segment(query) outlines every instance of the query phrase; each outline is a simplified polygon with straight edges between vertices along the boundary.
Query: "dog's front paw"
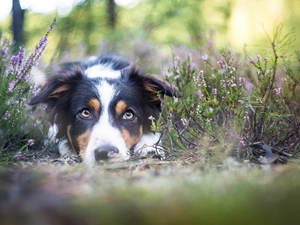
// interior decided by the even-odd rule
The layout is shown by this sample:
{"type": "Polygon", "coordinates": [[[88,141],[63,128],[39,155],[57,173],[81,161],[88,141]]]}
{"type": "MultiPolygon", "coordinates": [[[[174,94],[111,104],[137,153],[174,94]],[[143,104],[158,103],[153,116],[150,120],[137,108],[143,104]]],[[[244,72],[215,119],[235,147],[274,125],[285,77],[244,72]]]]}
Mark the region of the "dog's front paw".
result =
{"type": "Polygon", "coordinates": [[[140,157],[138,158],[143,158],[148,157],[164,159],[165,158],[165,154],[164,149],[160,146],[158,145],[160,141],[161,134],[159,133],[148,133],[150,134],[143,135],[138,144],[135,146],[134,151],[134,155],[140,157]]]}
{"type": "Polygon", "coordinates": [[[164,148],[158,145],[160,140],[160,134],[158,133],[151,133],[153,134],[148,134],[143,136],[140,141],[136,146],[134,150],[134,155],[140,158],[150,157],[153,158],[157,158],[163,160],[165,159],[165,152],[164,148]]]}
{"type": "Polygon", "coordinates": [[[162,147],[157,145],[147,146],[146,145],[140,149],[137,153],[140,156],[138,157],[145,158],[143,157],[150,158],[154,158],[162,160],[166,159],[165,158],[165,151],[162,147]]]}

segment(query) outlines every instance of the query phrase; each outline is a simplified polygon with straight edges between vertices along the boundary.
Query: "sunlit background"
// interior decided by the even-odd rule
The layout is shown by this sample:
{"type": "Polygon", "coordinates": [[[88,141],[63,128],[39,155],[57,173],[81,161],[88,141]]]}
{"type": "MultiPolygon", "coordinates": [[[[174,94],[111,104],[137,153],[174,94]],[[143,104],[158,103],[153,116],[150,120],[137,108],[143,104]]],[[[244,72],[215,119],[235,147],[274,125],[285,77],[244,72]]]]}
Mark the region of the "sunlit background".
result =
{"type": "MultiPolygon", "coordinates": [[[[300,42],[297,37],[300,33],[300,1],[296,0],[208,0],[177,0],[173,1],[153,0],[115,0],[116,6],[116,26],[113,31],[107,26],[106,1],[102,0],[54,0],[48,1],[26,0],[20,0],[21,8],[26,9],[25,20],[26,47],[32,48],[39,38],[44,34],[52,20],[56,17],[58,21],[57,27],[51,37],[51,42],[47,50],[48,58],[58,52],[69,50],[71,52],[78,51],[78,46],[84,46],[86,54],[95,54],[103,43],[111,42],[123,42],[125,46],[129,40],[144,41],[154,43],[161,49],[168,49],[172,46],[184,45],[191,47],[203,45],[203,37],[208,37],[213,31],[216,46],[220,48],[229,47],[242,53],[247,45],[247,51],[254,51],[253,48],[265,45],[264,41],[267,33],[272,35],[272,30],[276,24],[285,23],[284,28],[286,32],[293,30],[296,39],[294,43],[296,47],[300,42]]],[[[12,38],[10,13],[12,5],[12,0],[2,0],[0,10],[0,30],[7,38],[12,38]]]]}
{"type": "MultiPolygon", "coordinates": [[[[28,9],[31,11],[39,13],[50,13],[56,11],[58,12],[58,15],[62,16],[66,16],[72,9],[74,5],[84,2],[84,0],[53,0],[49,1],[29,0],[20,0],[21,7],[24,9],[28,9]]],[[[0,15],[0,21],[2,21],[7,17],[9,16],[12,6],[12,0],[4,0],[1,2],[0,15]]],[[[140,1],[141,0],[116,0],[115,2],[119,5],[127,8],[131,8],[137,5],[140,1]]]]}

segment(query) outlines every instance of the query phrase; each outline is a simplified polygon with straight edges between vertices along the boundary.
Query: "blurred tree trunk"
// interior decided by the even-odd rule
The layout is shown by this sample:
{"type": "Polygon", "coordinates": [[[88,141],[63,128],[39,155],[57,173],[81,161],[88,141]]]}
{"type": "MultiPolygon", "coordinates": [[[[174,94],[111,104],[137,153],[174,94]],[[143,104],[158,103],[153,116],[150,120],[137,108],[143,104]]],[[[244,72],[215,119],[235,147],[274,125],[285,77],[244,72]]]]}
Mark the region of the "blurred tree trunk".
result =
{"type": "Polygon", "coordinates": [[[115,0],[107,0],[107,4],[108,4],[107,8],[108,18],[108,22],[109,26],[111,29],[115,29],[116,19],[116,7],[115,0]]]}
{"type": "Polygon", "coordinates": [[[25,44],[24,43],[24,11],[26,10],[22,10],[19,0],[12,0],[12,15],[13,17],[12,22],[13,38],[17,46],[25,44]]]}

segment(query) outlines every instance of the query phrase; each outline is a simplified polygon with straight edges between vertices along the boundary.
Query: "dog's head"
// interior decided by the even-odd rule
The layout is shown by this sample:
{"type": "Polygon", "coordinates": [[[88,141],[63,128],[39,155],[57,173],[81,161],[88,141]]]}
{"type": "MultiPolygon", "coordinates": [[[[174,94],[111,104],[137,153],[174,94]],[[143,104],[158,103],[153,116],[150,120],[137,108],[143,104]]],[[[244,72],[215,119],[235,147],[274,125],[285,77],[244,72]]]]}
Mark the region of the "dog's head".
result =
{"type": "Polygon", "coordinates": [[[50,115],[50,121],[58,127],[57,138],[63,138],[67,139],[68,146],[74,152],[81,155],[86,161],[92,163],[98,160],[115,158],[128,159],[131,153],[135,151],[138,144],[144,135],[152,134],[150,117],[158,118],[161,110],[161,97],[166,96],[174,96],[176,91],[174,88],[157,78],[153,76],[143,74],[136,68],[125,61],[114,57],[101,57],[92,62],[84,63],[68,64],[63,71],[57,73],[50,77],[40,93],[30,101],[31,106],[41,103],[47,104],[47,110],[50,115]]]}

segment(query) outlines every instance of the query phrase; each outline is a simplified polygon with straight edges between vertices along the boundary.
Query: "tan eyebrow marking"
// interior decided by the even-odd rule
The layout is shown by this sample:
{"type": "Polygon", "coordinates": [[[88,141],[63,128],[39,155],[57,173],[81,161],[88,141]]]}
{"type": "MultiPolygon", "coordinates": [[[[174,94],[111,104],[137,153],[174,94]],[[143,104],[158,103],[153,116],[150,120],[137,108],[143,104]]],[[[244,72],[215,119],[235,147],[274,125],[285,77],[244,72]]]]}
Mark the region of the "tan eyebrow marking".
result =
{"type": "Polygon", "coordinates": [[[128,105],[123,101],[121,100],[117,102],[115,109],[116,113],[116,117],[120,116],[128,107],[128,105]]]}
{"type": "Polygon", "coordinates": [[[92,99],[86,104],[91,107],[91,109],[95,112],[99,112],[101,105],[99,100],[95,98],[93,99],[92,99]]]}

